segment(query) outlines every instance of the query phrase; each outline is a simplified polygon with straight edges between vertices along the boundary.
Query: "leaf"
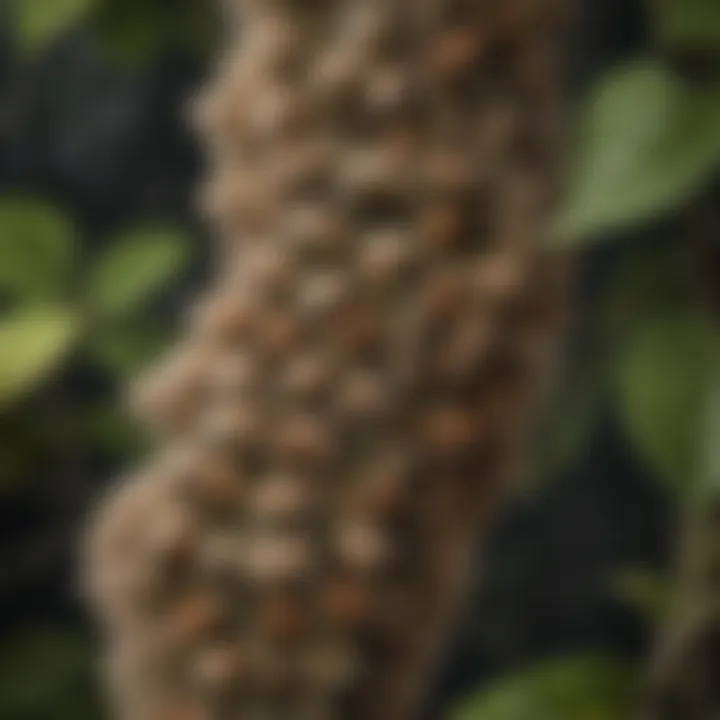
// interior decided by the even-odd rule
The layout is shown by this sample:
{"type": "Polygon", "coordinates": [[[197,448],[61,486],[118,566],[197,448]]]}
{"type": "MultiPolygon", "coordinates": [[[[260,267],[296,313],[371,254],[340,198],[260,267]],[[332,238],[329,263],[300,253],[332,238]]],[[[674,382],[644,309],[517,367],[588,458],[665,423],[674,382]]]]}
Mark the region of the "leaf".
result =
{"type": "Polygon", "coordinates": [[[617,573],[612,582],[612,591],[614,596],[624,604],[635,611],[642,617],[655,625],[659,625],[667,616],[671,602],[671,585],[666,578],[647,568],[637,567],[639,568],[626,568],[617,573]]]}
{"type": "Polygon", "coordinates": [[[712,321],[699,310],[685,309],[674,314],[658,317],[639,326],[620,350],[615,370],[615,382],[620,415],[629,438],[639,457],[658,473],[669,487],[688,489],[696,479],[706,397],[720,358],[712,321]]]}
{"type": "Polygon", "coordinates": [[[21,299],[48,299],[57,297],[67,283],[77,254],[77,232],[74,226],[64,215],[45,203],[27,200],[7,199],[0,203],[0,288],[21,299]]]}
{"type": "Polygon", "coordinates": [[[657,30],[661,43],[666,45],[686,47],[695,50],[700,48],[714,51],[720,41],[720,3],[716,0],[656,0],[652,6],[655,11],[657,30]]]}
{"type": "Polygon", "coordinates": [[[698,191],[720,164],[720,93],[702,92],[684,85],[659,63],[639,61],[615,71],[606,78],[591,96],[586,113],[585,126],[578,151],[578,168],[565,205],[556,221],[553,233],[561,243],[577,243],[587,235],[629,227],[676,208],[698,191]]]}
{"type": "Polygon", "coordinates": [[[96,28],[105,48],[109,50],[113,57],[133,65],[150,62],[162,48],[164,28],[168,22],[168,13],[158,12],[158,7],[148,0],[105,0],[98,14],[96,28]]]}
{"type": "Polygon", "coordinates": [[[482,691],[461,706],[452,716],[452,720],[616,720],[628,712],[635,677],[622,662],[610,659],[582,656],[552,661],[513,676],[502,679],[487,690],[482,691]]]}
{"type": "Polygon", "coordinates": [[[77,316],[70,311],[57,307],[24,310],[5,317],[0,323],[0,407],[5,407],[18,399],[47,377],[62,361],[79,335],[81,324],[77,316]]]}
{"type": "Polygon", "coordinates": [[[18,36],[23,49],[32,53],[41,51],[51,44],[61,35],[74,25],[82,21],[86,17],[96,4],[96,0],[14,0],[14,11],[17,22],[18,36]]]}
{"type": "Polygon", "coordinates": [[[189,259],[189,243],[184,235],[175,231],[159,229],[143,229],[120,238],[106,250],[92,270],[89,280],[88,299],[92,309],[101,316],[114,317],[125,315],[138,309],[180,273],[189,259]]]}
{"type": "Polygon", "coordinates": [[[169,333],[156,324],[134,322],[120,327],[105,328],[91,340],[90,349],[96,360],[110,372],[123,379],[127,379],[149,365],[151,361],[159,355],[169,342],[169,333]]]}
{"type": "Polygon", "coordinates": [[[193,0],[174,0],[172,13],[167,13],[167,6],[164,0],[105,0],[98,12],[95,27],[104,45],[116,59],[131,65],[146,64],[156,58],[159,53],[170,45],[181,46],[185,49],[205,51],[211,47],[213,14],[208,7],[193,0]]]}

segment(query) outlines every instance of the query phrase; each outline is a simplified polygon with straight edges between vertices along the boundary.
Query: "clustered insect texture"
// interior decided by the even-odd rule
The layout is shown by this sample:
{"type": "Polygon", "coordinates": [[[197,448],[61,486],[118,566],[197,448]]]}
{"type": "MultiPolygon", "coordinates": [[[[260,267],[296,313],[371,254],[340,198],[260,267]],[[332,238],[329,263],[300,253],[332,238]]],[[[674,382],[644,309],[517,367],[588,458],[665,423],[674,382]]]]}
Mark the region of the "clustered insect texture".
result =
{"type": "Polygon", "coordinates": [[[230,4],[242,30],[226,51],[219,79],[201,103],[200,115],[214,172],[204,197],[219,238],[217,273],[211,288],[194,309],[186,338],[158,370],[138,384],[136,403],[161,434],[160,456],[119,488],[104,505],[91,542],[91,591],[108,636],[107,676],[121,720],[400,720],[412,716],[456,603],[473,545],[517,456],[519,440],[563,315],[564,263],[540,250],[542,222],[557,190],[562,0],[314,0],[257,0],[230,4]]]}

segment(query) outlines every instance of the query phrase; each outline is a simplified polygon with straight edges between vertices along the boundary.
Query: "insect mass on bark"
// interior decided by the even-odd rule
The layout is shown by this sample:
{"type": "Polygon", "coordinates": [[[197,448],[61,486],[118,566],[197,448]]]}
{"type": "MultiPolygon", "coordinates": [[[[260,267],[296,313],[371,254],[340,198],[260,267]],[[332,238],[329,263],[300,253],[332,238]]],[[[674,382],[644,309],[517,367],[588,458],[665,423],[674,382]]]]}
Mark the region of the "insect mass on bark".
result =
{"type": "Polygon", "coordinates": [[[199,102],[197,115],[213,170],[200,199],[217,233],[217,272],[190,315],[185,337],[164,363],[137,384],[132,403],[158,432],[159,454],[104,501],[90,542],[90,591],[107,636],[107,679],[119,719],[126,720],[399,720],[415,717],[470,569],[473,551],[515,463],[565,315],[566,263],[543,248],[545,220],[557,193],[563,102],[561,60],[565,14],[561,0],[464,1],[456,0],[265,0],[227,3],[241,30],[224,49],[218,76],[199,102]]]}

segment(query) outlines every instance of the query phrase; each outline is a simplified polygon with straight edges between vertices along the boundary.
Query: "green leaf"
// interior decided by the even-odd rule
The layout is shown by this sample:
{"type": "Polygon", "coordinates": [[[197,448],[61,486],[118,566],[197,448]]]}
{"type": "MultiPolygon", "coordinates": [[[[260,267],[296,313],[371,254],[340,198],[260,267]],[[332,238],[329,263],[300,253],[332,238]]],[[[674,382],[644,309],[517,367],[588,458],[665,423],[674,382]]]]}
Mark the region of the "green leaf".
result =
{"type": "Polygon", "coordinates": [[[19,311],[0,320],[0,407],[4,407],[17,400],[52,373],[65,357],[78,337],[81,327],[79,319],[73,312],[57,307],[50,307],[19,311]]]}
{"type": "Polygon", "coordinates": [[[186,49],[205,51],[212,47],[212,27],[215,17],[208,6],[192,0],[174,0],[172,13],[167,13],[167,3],[163,0],[105,0],[98,12],[95,27],[104,45],[117,60],[135,66],[148,63],[170,45],[181,46],[186,49]]]}
{"type": "Polygon", "coordinates": [[[180,273],[187,263],[189,256],[189,242],[183,234],[170,230],[156,229],[145,229],[134,232],[119,239],[106,250],[92,270],[89,280],[88,299],[92,310],[102,316],[109,317],[123,316],[140,308],[180,273]]]}
{"type": "Polygon", "coordinates": [[[452,716],[453,720],[617,720],[628,712],[635,679],[631,671],[623,663],[610,659],[590,657],[573,657],[549,662],[513,676],[502,679],[487,690],[481,692],[463,704],[452,716]]]}
{"type": "Polygon", "coordinates": [[[23,49],[29,52],[35,52],[42,51],[60,36],[73,26],[83,21],[96,4],[97,0],[15,0],[13,9],[17,22],[18,36],[23,49]]]}
{"type": "Polygon", "coordinates": [[[150,364],[168,344],[170,339],[168,331],[157,324],[158,323],[136,322],[118,327],[104,328],[91,340],[90,349],[96,360],[110,372],[124,379],[131,377],[150,364]]]}
{"type": "Polygon", "coordinates": [[[579,149],[578,168],[565,205],[556,221],[553,234],[562,243],[580,242],[584,236],[631,226],[675,209],[697,192],[720,165],[720,93],[697,90],[683,84],[659,63],[639,61],[615,71],[604,80],[590,98],[579,149]]]}
{"type": "Polygon", "coordinates": [[[720,357],[712,320],[701,311],[689,309],[670,315],[658,317],[639,326],[620,349],[615,370],[616,388],[620,415],[629,438],[638,455],[671,487],[688,490],[697,478],[701,436],[706,399],[713,376],[717,370],[720,357]]]}
{"type": "Polygon", "coordinates": [[[686,47],[695,50],[699,48],[713,50],[720,44],[720,3],[716,0],[656,0],[652,6],[656,13],[657,29],[660,40],[664,45],[686,47]]]}
{"type": "Polygon", "coordinates": [[[55,298],[67,285],[77,254],[77,232],[74,226],[64,215],[45,203],[29,200],[7,199],[0,202],[0,288],[18,299],[44,299],[55,298]]]}
{"type": "Polygon", "coordinates": [[[104,46],[114,58],[133,65],[150,62],[162,48],[164,29],[171,20],[166,12],[162,12],[151,0],[106,0],[99,12],[96,24],[97,30],[104,46]]]}
{"type": "Polygon", "coordinates": [[[643,618],[655,625],[662,623],[669,611],[671,603],[672,588],[668,579],[647,568],[637,567],[639,568],[626,568],[617,573],[612,582],[612,592],[615,597],[630,608],[634,610],[643,618]]]}

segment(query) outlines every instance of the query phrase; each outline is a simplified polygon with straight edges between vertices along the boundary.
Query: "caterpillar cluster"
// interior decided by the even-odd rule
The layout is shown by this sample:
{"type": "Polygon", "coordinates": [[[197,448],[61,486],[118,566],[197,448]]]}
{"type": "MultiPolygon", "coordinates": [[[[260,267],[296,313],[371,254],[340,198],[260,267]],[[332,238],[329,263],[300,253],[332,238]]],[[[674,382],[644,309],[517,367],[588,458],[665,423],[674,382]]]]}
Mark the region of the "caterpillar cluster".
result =
{"type": "Polygon", "coordinates": [[[158,434],[160,453],[105,500],[91,535],[89,590],[108,639],[106,669],[114,707],[120,720],[399,720],[411,716],[456,602],[473,546],[518,455],[518,444],[564,315],[565,263],[542,249],[542,223],[555,197],[560,137],[563,8],[560,0],[250,0],[229,3],[228,14],[239,26],[221,61],[220,77],[199,102],[198,114],[213,171],[201,200],[217,231],[217,266],[211,287],[190,312],[186,337],[160,366],[136,384],[132,401],[158,434]]]}

